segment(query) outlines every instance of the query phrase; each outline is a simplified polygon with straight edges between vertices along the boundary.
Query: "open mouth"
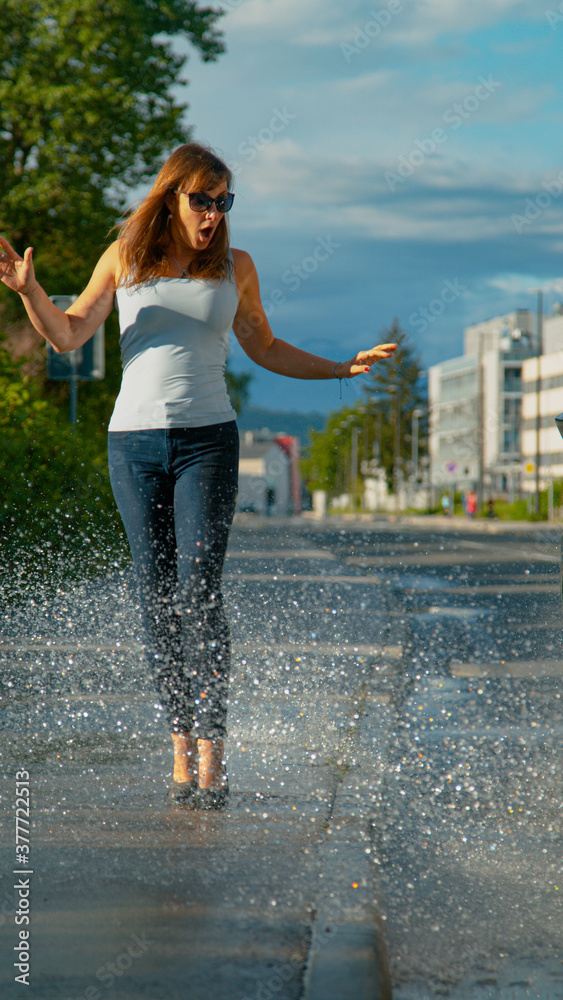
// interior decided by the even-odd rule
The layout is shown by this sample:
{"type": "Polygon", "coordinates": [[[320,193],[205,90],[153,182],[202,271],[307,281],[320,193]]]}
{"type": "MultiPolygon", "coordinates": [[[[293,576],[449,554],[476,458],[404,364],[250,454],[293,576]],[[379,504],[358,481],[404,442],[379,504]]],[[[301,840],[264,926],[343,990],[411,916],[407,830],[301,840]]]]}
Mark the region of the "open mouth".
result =
{"type": "Polygon", "coordinates": [[[206,241],[208,241],[212,238],[214,231],[214,227],[210,225],[200,228],[200,237],[206,241]]]}

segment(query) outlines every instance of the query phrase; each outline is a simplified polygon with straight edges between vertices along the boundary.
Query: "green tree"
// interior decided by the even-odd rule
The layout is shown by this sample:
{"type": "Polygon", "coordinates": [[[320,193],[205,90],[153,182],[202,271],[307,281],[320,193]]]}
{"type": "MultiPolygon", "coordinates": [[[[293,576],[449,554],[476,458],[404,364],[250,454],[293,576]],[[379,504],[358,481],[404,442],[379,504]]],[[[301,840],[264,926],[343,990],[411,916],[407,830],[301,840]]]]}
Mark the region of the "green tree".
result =
{"type": "MultiPolygon", "coordinates": [[[[382,363],[372,366],[366,390],[367,415],[375,430],[374,455],[386,471],[389,484],[396,486],[398,477],[406,472],[412,453],[412,422],[414,409],[421,409],[425,415],[427,407],[420,382],[421,368],[418,356],[406,333],[401,327],[398,320],[394,320],[390,328],[383,330],[379,338],[382,342],[397,343],[398,347],[393,356],[382,363]]],[[[422,435],[420,443],[421,453],[425,448],[425,441],[422,435]]]]}
{"type": "MultiPolygon", "coordinates": [[[[355,491],[357,484],[352,482],[352,434],[363,430],[365,413],[360,404],[352,406],[344,407],[330,414],[324,429],[320,431],[312,429],[310,433],[311,442],[301,463],[301,469],[309,490],[323,489],[331,496],[355,491]]],[[[360,462],[362,456],[359,451],[360,462]]]]}
{"type": "Polygon", "coordinates": [[[250,383],[253,377],[252,373],[235,373],[227,366],[225,376],[227,388],[232,405],[237,414],[239,414],[248,401],[250,392],[250,383]]]}
{"type": "MultiPolygon", "coordinates": [[[[391,488],[400,474],[407,471],[412,452],[412,440],[411,433],[413,412],[417,407],[426,412],[425,400],[420,384],[421,367],[415,351],[406,334],[396,320],[389,329],[382,331],[378,338],[381,343],[399,343],[394,356],[372,367],[365,391],[365,398],[352,406],[344,407],[330,415],[324,430],[311,433],[311,444],[302,463],[302,471],[310,489],[324,489],[332,496],[349,492],[358,499],[361,489],[360,472],[374,466],[385,469],[388,484],[391,488]]],[[[420,454],[425,450],[424,434],[420,435],[420,454]]]]}
{"type": "Polygon", "coordinates": [[[12,597],[17,594],[18,580],[25,589],[36,567],[43,567],[49,555],[49,577],[54,584],[58,575],[71,575],[74,567],[77,573],[93,570],[106,570],[118,553],[126,552],[120,523],[107,476],[106,437],[104,430],[89,427],[72,429],[68,421],[61,418],[60,408],[45,397],[41,382],[24,374],[25,360],[14,361],[7,351],[0,349],[0,432],[2,440],[2,453],[0,457],[0,479],[2,486],[0,505],[1,577],[4,591],[12,597]]]}
{"type": "Polygon", "coordinates": [[[183,121],[186,105],[176,103],[170,88],[180,83],[185,57],[172,51],[171,36],[186,36],[206,61],[215,59],[225,48],[215,24],[224,12],[187,0],[0,0],[0,61],[3,69],[0,84],[0,227],[21,253],[28,244],[36,248],[36,268],[43,285],[65,293],[81,290],[119,213],[124,209],[127,190],[147,180],[155,173],[163,154],[189,138],[190,131],[183,121]]]}

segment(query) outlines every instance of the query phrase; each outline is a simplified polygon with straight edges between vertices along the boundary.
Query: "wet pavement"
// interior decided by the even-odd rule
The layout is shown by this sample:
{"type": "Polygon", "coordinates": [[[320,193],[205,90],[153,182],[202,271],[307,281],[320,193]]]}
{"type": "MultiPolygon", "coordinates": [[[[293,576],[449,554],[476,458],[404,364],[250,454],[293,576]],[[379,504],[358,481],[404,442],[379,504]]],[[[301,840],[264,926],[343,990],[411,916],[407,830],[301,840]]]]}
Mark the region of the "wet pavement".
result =
{"type": "Polygon", "coordinates": [[[0,907],[0,993],[9,999],[27,989],[14,981],[13,957],[19,930],[14,915],[15,851],[16,773],[26,769],[31,793],[31,982],[27,996],[67,1000],[142,997],[197,1000],[321,1000],[386,997],[387,951],[397,1000],[450,996],[456,999],[563,998],[561,707],[561,619],[558,568],[558,530],[427,522],[266,522],[250,515],[239,517],[230,542],[225,591],[232,626],[234,655],[227,750],[232,794],[225,813],[200,813],[170,805],[164,797],[172,763],[171,743],[143,667],[134,589],[128,572],[43,598],[40,589],[6,610],[0,643],[2,833],[0,907]]]}

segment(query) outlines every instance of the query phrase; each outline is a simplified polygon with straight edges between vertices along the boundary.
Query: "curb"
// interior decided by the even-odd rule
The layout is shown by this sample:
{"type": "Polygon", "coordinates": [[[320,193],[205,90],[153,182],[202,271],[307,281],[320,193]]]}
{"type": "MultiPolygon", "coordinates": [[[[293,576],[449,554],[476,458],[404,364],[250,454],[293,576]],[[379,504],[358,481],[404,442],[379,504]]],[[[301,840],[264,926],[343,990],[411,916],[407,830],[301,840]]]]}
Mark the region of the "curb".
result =
{"type": "Polygon", "coordinates": [[[392,1000],[391,979],[387,949],[376,904],[376,890],[373,863],[365,848],[371,841],[371,809],[357,800],[355,793],[359,772],[354,770],[338,788],[326,839],[321,850],[321,866],[323,886],[318,899],[305,975],[303,1000],[392,1000]]]}

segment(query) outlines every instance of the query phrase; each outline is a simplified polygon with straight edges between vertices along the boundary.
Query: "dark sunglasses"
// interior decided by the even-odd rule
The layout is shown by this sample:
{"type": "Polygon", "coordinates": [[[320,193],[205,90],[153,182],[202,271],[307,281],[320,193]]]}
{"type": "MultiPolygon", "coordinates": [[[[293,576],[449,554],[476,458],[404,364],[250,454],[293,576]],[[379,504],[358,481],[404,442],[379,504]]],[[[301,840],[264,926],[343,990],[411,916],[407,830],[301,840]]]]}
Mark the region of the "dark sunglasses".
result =
{"type": "Polygon", "coordinates": [[[220,214],[224,214],[229,212],[232,207],[234,199],[234,193],[229,192],[214,199],[202,192],[189,192],[180,191],[179,194],[184,194],[188,197],[190,207],[194,212],[201,213],[209,211],[214,204],[220,214]]]}

